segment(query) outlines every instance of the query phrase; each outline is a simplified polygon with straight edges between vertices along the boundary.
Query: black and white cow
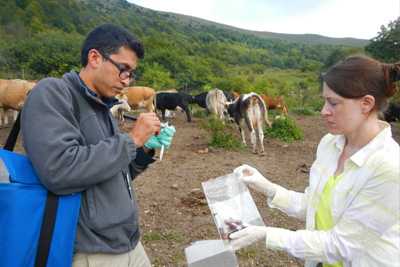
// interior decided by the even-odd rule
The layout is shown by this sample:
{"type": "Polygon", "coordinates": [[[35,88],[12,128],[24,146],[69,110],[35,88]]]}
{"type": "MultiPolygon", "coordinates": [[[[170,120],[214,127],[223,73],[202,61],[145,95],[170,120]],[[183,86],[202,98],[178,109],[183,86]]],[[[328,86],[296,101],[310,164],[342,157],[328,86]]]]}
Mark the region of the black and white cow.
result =
{"type": "Polygon", "coordinates": [[[250,93],[248,94],[243,94],[232,103],[228,105],[228,112],[230,116],[234,119],[239,128],[240,134],[241,132],[242,142],[246,145],[245,133],[244,132],[243,123],[246,124],[251,134],[251,141],[253,153],[257,153],[257,135],[261,150],[260,152],[264,154],[264,146],[263,141],[264,137],[263,128],[263,122],[267,123],[270,128],[271,124],[268,119],[268,112],[264,102],[258,94],[254,93],[250,93]]]}
{"type": "Polygon", "coordinates": [[[228,91],[224,90],[223,91],[223,92],[228,102],[231,102],[235,100],[235,98],[234,94],[228,91]]]}
{"type": "Polygon", "coordinates": [[[156,93],[156,108],[162,111],[162,119],[165,120],[165,114],[166,110],[170,110],[172,111],[179,107],[183,110],[185,111],[187,117],[187,121],[191,123],[191,116],[189,106],[189,104],[194,103],[193,96],[184,93],[178,92],[179,93],[167,92],[156,93]]]}

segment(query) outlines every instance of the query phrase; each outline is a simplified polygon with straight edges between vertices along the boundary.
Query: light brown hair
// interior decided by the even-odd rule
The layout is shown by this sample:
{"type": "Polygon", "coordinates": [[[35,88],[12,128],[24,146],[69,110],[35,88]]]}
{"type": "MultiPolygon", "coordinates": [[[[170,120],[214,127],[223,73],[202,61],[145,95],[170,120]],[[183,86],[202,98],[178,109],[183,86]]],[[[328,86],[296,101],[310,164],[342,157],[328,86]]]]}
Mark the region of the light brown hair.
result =
{"type": "Polygon", "coordinates": [[[375,99],[375,109],[382,111],[387,107],[387,99],[395,94],[398,89],[395,83],[396,81],[400,80],[400,63],[392,64],[385,64],[366,56],[350,56],[331,67],[326,73],[322,75],[322,80],[337,94],[345,98],[360,98],[366,95],[372,95],[375,99]]]}

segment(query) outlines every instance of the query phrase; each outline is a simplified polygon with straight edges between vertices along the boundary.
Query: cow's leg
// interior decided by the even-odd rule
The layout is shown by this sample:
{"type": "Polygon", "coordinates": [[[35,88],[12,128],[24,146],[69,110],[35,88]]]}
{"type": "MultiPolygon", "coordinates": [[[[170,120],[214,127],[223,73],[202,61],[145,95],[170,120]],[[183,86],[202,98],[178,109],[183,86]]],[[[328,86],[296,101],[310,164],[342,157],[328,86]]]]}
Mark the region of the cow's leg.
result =
{"type": "Polygon", "coordinates": [[[6,109],[4,109],[4,126],[7,126],[8,124],[8,110],[6,109]]]}
{"type": "Polygon", "coordinates": [[[263,130],[262,123],[259,123],[258,126],[258,136],[260,144],[261,149],[261,153],[264,154],[264,146],[263,142],[264,136],[263,130]]]}
{"type": "Polygon", "coordinates": [[[124,111],[122,110],[118,110],[118,119],[121,124],[125,123],[124,122],[124,117],[123,114],[124,116],[124,111]]]}
{"type": "Polygon", "coordinates": [[[3,121],[5,113],[3,108],[0,108],[0,126],[3,126],[3,121]]]}
{"type": "Polygon", "coordinates": [[[185,112],[187,117],[187,121],[190,122],[191,122],[191,117],[190,110],[188,106],[189,105],[181,107],[185,112]]]}
{"type": "Polygon", "coordinates": [[[251,139],[252,149],[253,153],[257,153],[257,148],[256,150],[257,142],[257,138],[255,129],[253,128],[251,131],[251,139]]]}
{"type": "Polygon", "coordinates": [[[15,110],[13,110],[13,121],[15,122],[17,118],[18,114],[19,111],[15,110]]]}
{"type": "Polygon", "coordinates": [[[236,120],[237,126],[238,124],[239,131],[241,135],[242,138],[242,142],[246,147],[247,145],[245,137],[244,128],[242,128],[241,123],[242,125],[242,121],[238,120],[240,121],[236,120]]]}
{"type": "Polygon", "coordinates": [[[165,115],[166,109],[161,109],[162,115],[162,120],[165,121],[165,115]]]}

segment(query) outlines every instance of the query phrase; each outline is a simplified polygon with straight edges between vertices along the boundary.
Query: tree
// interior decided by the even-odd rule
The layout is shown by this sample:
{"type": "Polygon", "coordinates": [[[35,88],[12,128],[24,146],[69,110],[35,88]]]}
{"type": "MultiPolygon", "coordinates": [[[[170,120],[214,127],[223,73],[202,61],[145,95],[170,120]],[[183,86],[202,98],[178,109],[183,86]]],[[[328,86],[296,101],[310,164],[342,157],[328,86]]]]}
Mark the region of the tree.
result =
{"type": "Polygon", "coordinates": [[[341,60],[345,59],[348,56],[353,54],[362,53],[362,50],[358,48],[345,48],[342,47],[335,49],[331,52],[327,58],[324,63],[323,69],[327,69],[335,64],[341,60]]]}
{"type": "Polygon", "coordinates": [[[388,62],[395,62],[400,61],[400,17],[394,21],[389,23],[387,27],[383,25],[381,26],[381,30],[376,37],[372,39],[370,44],[366,46],[365,50],[369,53],[374,57],[383,61],[388,62]]]}

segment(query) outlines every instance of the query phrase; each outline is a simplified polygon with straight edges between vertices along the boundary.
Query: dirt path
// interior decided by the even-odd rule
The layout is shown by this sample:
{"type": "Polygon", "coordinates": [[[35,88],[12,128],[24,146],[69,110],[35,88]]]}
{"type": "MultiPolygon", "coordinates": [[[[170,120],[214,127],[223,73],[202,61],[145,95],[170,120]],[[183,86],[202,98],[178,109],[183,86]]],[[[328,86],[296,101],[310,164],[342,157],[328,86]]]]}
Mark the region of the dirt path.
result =
{"type": "MultiPolygon", "coordinates": [[[[154,163],[147,171],[135,180],[136,191],[140,209],[143,242],[154,266],[185,266],[184,248],[194,241],[219,238],[209,210],[201,190],[201,182],[229,173],[236,167],[245,163],[254,166],[273,181],[289,189],[301,191],[305,188],[308,180],[308,171],[313,161],[316,148],[318,142],[325,132],[322,122],[319,117],[296,117],[296,121],[305,132],[305,140],[288,144],[275,140],[265,139],[266,154],[262,156],[252,154],[249,148],[242,151],[227,151],[216,149],[209,149],[209,153],[201,153],[207,147],[208,133],[199,127],[201,119],[194,118],[192,123],[187,123],[183,114],[179,114],[173,121],[177,132],[170,150],[165,153],[163,161],[154,163]]],[[[240,266],[302,266],[303,262],[290,256],[285,253],[266,250],[264,245],[260,243],[238,252],[240,266]]],[[[303,222],[290,218],[279,211],[268,208],[264,197],[258,193],[252,192],[254,198],[266,225],[295,229],[303,228],[303,222]]],[[[10,128],[2,128],[0,132],[0,139],[5,141],[10,128]]],[[[400,131],[398,123],[393,129],[397,140],[400,140],[400,131]]],[[[126,130],[132,127],[131,122],[122,127],[126,130]]],[[[17,143],[17,151],[22,151],[21,143],[17,143]]]]}
{"type": "MultiPolygon", "coordinates": [[[[289,145],[276,140],[265,140],[266,154],[263,156],[255,155],[248,149],[239,152],[209,149],[209,153],[198,153],[207,148],[208,133],[199,127],[200,119],[196,119],[191,123],[187,123],[182,115],[172,121],[178,130],[172,147],[165,155],[163,161],[155,163],[151,168],[138,178],[135,184],[141,209],[141,219],[144,243],[150,255],[155,266],[185,266],[184,248],[189,245],[192,241],[218,238],[218,234],[206,202],[201,193],[201,182],[229,173],[236,167],[245,163],[254,166],[266,175],[273,181],[293,190],[304,190],[308,177],[308,170],[312,162],[317,143],[323,134],[323,128],[319,119],[315,117],[297,118],[298,122],[305,131],[306,141],[296,142],[289,145]]],[[[302,262],[282,253],[265,250],[262,243],[239,252],[240,266],[301,266],[302,262]]],[[[303,228],[303,223],[290,218],[278,211],[268,208],[262,195],[252,192],[254,197],[266,224],[293,229],[303,228]]]]}

